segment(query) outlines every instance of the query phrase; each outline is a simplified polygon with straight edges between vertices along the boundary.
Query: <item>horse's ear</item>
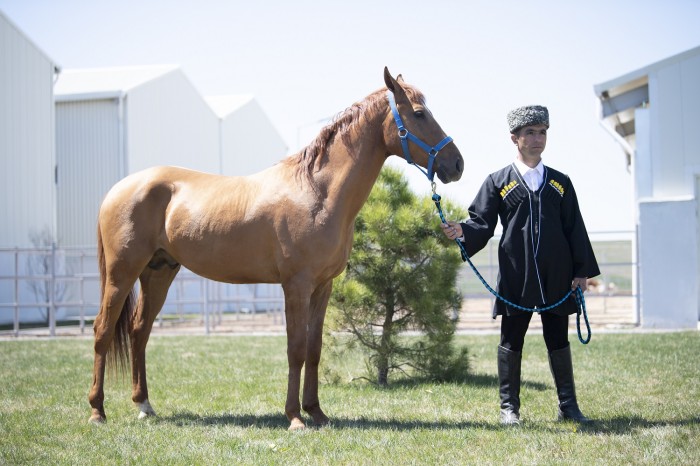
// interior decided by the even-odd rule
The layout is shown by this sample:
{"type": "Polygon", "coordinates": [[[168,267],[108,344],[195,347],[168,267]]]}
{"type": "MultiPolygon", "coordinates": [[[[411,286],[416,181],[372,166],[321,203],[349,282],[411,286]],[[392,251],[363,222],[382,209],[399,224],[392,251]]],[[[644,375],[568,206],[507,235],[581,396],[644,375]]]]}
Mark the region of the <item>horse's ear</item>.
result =
{"type": "Polygon", "coordinates": [[[389,67],[388,69],[385,65],[384,70],[384,81],[391,92],[393,92],[397,102],[403,98],[406,98],[406,93],[401,86],[403,79],[400,74],[395,80],[389,71],[389,67]]]}
{"type": "Polygon", "coordinates": [[[389,72],[388,67],[385,66],[384,71],[384,80],[387,87],[387,88],[393,92],[395,91],[395,82],[396,82],[389,72]]]}
{"type": "Polygon", "coordinates": [[[396,80],[392,77],[387,67],[385,65],[384,73],[384,77],[385,83],[388,89],[392,91],[398,101],[405,93],[401,85],[403,82],[403,78],[399,74],[396,80]]]}
{"type": "Polygon", "coordinates": [[[401,74],[399,74],[396,79],[396,81],[403,84],[405,82],[401,74]]]}

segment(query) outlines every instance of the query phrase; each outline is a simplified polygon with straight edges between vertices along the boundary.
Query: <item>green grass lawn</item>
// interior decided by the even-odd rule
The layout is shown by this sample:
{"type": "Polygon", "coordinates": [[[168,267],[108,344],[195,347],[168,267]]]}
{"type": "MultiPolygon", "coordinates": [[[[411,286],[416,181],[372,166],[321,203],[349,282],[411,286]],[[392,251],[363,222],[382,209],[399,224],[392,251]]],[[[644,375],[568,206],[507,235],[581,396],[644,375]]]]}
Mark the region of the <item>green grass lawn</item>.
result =
{"type": "MultiPolygon", "coordinates": [[[[596,334],[586,347],[571,337],[580,407],[586,415],[597,420],[591,427],[555,421],[556,398],[541,335],[528,336],[523,362],[522,426],[505,429],[498,424],[498,403],[495,356],[497,336],[459,336],[456,343],[469,346],[473,376],[468,384],[396,383],[386,390],[361,382],[320,386],[321,405],[332,420],[332,426],[289,433],[284,412],[287,370],[284,337],[151,337],[148,355],[150,399],[159,417],[139,421],[130,399],[130,386],[125,380],[107,379],[106,394],[107,425],[97,426],[86,423],[90,413],[87,397],[92,371],[92,342],[87,339],[23,340],[0,342],[0,464],[430,464],[700,464],[700,363],[700,334],[696,332],[634,334],[596,334]]],[[[348,378],[363,373],[363,362],[349,361],[348,378]]]]}

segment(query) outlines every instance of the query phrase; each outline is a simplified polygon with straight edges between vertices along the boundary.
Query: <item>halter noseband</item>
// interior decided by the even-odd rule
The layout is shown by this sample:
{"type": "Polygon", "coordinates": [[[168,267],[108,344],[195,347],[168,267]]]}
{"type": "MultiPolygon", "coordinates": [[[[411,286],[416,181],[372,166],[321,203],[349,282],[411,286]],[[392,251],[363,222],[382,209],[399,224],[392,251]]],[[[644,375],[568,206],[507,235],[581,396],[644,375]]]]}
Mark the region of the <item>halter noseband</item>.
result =
{"type": "Polygon", "coordinates": [[[408,163],[417,167],[429,180],[432,184],[434,176],[433,165],[439,151],[445,146],[452,141],[451,137],[447,136],[436,145],[432,147],[407,130],[404,126],[396,105],[395,99],[393,93],[387,89],[387,96],[393,115],[395,121],[398,128],[398,135],[401,141],[402,148],[404,157],[408,163]],[[428,155],[427,171],[415,163],[411,157],[408,144],[408,140],[413,142],[425,151],[428,155]]]}

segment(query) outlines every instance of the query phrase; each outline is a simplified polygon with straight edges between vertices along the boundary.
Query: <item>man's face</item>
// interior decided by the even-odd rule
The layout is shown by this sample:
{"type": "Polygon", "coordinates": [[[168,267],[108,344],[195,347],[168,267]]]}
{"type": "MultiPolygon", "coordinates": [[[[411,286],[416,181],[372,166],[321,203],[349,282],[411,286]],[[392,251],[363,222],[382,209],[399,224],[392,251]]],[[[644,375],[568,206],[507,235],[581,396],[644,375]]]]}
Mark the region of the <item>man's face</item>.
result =
{"type": "Polygon", "coordinates": [[[512,134],[511,137],[512,141],[517,145],[520,153],[525,157],[530,157],[539,158],[546,147],[547,135],[547,125],[534,125],[532,126],[527,126],[520,129],[517,134],[512,134]]]}

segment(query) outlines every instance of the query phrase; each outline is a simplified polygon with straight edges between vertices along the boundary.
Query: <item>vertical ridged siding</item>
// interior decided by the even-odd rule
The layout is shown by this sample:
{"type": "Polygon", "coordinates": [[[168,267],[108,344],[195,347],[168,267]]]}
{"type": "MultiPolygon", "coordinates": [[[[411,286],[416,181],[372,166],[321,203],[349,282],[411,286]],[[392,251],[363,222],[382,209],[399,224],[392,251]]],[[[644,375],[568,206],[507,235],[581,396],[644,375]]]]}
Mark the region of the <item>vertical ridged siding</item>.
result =
{"type": "Polygon", "coordinates": [[[59,102],[56,106],[56,146],[58,173],[57,196],[58,201],[57,216],[58,234],[62,246],[90,246],[96,244],[96,227],[98,210],[102,200],[107,192],[120,178],[120,165],[122,158],[119,152],[119,102],[116,98],[107,100],[91,100],[72,102],[59,102]]]}
{"type": "Polygon", "coordinates": [[[54,168],[55,158],[53,88],[54,64],[0,12],[0,218],[0,247],[31,246],[29,234],[48,228],[52,231],[54,227],[53,207],[55,202],[54,179],[54,168]]]}

